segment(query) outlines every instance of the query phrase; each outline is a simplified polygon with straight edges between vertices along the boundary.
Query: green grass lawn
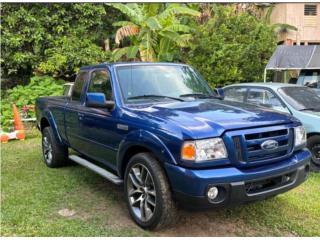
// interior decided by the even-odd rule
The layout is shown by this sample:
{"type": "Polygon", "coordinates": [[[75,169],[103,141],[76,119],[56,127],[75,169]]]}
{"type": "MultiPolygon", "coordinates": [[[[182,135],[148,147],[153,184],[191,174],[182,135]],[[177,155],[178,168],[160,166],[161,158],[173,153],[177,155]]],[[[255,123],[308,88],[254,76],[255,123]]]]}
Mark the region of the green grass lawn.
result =
{"type": "Polygon", "coordinates": [[[137,227],[131,220],[126,209],[121,187],[115,186],[101,177],[78,165],[74,165],[58,169],[48,169],[42,161],[40,142],[41,138],[37,137],[23,141],[14,141],[2,145],[1,154],[1,236],[154,236],[245,236],[320,236],[320,174],[312,174],[306,183],[287,193],[265,201],[238,207],[198,212],[192,212],[185,210],[179,210],[179,217],[175,226],[170,229],[156,232],[148,232],[137,227]],[[69,216],[63,216],[58,213],[63,209],[68,209],[75,214],[69,216]]]}

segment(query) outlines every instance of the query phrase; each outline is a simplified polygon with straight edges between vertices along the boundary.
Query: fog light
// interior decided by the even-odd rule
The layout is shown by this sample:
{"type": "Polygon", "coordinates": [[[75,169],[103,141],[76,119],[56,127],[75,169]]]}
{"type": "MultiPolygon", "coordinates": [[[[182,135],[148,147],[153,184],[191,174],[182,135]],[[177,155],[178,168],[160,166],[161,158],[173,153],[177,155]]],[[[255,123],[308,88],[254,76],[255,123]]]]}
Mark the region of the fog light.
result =
{"type": "Polygon", "coordinates": [[[210,200],[214,200],[218,195],[218,188],[216,187],[213,187],[209,188],[209,189],[207,193],[207,195],[210,200]]]}

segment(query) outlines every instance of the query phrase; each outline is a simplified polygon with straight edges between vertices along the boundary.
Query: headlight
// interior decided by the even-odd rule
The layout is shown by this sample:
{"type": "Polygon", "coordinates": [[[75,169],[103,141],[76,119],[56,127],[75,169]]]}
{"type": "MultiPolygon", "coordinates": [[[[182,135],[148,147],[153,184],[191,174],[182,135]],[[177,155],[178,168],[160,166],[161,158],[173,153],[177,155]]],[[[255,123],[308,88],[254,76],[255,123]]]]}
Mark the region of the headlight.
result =
{"type": "Polygon", "coordinates": [[[299,126],[294,129],[295,135],[295,146],[299,146],[306,143],[306,133],[305,129],[302,125],[300,126],[299,126]]]}
{"type": "Polygon", "coordinates": [[[225,145],[222,139],[220,138],[213,138],[211,139],[199,140],[191,141],[187,141],[183,144],[181,154],[182,159],[187,160],[202,161],[204,160],[223,159],[228,157],[225,145]]]}

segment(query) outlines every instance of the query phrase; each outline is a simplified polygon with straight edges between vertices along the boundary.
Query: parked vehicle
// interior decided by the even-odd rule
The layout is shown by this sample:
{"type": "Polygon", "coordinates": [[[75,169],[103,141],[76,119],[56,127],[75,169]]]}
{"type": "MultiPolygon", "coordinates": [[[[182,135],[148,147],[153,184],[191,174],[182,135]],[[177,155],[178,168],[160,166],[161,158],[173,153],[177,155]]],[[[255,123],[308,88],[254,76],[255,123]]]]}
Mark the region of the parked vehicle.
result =
{"type": "Polygon", "coordinates": [[[71,83],[65,83],[63,87],[64,88],[63,91],[63,95],[65,96],[69,96],[70,98],[72,94],[72,90],[74,83],[70,82],[71,83]]]}
{"type": "Polygon", "coordinates": [[[42,142],[44,161],[48,167],[59,167],[72,160],[90,169],[117,184],[124,184],[125,197],[130,214],[135,222],[141,227],[150,229],[162,227],[173,222],[176,210],[176,202],[197,208],[217,207],[264,199],[287,191],[299,185],[307,178],[311,154],[306,148],[305,130],[301,123],[293,117],[243,104],[222,101],[212,90],[196,71],[187,65],[162,63],[120,63],[104,64],[82,67],[75,81],[71,96],[37,98],[36,113],[38,126],[42,133],[42,142]],[[68,156],[68,147],[75,150],[81,154],[68,156]]]}
{"type": "Polygon", "coordinates": [[[307,145],[313,156],[311,164],[312,169],[318,171],[320,170],[320,98],[312,89],[291,84],[273,83],[249,83],[245,84],[236,84],[225,87],[224,90],[225,99],[228,100],[244,103],[254,104],[260,106],[291,114],[302,122],[307,132],[307,145]]]}

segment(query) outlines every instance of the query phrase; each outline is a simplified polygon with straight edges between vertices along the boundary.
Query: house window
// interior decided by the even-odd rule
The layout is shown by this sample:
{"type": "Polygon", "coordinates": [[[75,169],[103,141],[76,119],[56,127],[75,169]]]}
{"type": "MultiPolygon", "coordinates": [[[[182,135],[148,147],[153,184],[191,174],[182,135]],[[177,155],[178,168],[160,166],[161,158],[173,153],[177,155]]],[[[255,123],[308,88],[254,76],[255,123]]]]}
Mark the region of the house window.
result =
{"type": "Polygon", "coordinates": [[[304,7],[304,15],[307,16],[316,16],[317,14],[317,5],[311,4],[313,5],[309,4],[305,4],[304,7]]]}

